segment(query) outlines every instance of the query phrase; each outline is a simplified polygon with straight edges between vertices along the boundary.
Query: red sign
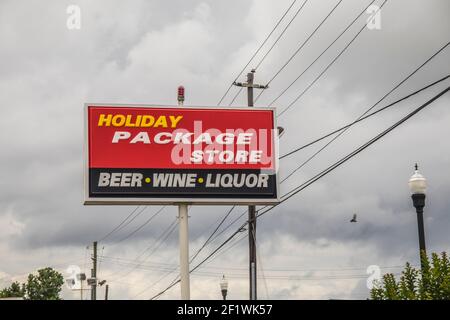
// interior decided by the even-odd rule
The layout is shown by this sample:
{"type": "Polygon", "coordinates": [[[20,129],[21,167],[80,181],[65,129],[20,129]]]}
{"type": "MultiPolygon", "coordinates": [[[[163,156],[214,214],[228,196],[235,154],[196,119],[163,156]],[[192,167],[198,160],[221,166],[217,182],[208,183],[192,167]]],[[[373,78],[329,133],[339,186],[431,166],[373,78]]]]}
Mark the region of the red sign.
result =
{"type": "Polygon", "coordinates": [[[274,110],[270,108],[209,108],[86,104],[87,140],[86,203],[169,203],[180,202],[203,203],[264,203],[277,202],[277,194],[275,132],[274,110]]]}

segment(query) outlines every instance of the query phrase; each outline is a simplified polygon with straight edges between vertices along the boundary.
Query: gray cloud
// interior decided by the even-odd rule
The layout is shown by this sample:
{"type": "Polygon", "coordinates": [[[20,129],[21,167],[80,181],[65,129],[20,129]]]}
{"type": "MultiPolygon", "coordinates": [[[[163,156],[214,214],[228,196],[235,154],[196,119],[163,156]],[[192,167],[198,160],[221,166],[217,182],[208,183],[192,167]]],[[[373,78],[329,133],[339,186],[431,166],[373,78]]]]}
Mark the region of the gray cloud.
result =
{"type": "MultiPolygon", "coordinates": [[[[83,207],[83,102],[174,104],[176,85],[184,84],[187,89],[187,105],[215,105],[227,87],[287,7],[289,2],[251,1],[174,1],[169,4],[156,1],[79,1],[48,1],[44,4],[40,1],[1,1],[0,6],[0,103],[2,110],[0,144],[0,228],[2,265],[1,274],[18,277],[39,267],[54,264],[64,269],[71,259],[84,265],[85,245],[111,231],[134,207],[83,207]],[[70,31],[66,27],[66,6],[77,3],[82,9],[82,29],[70,31]]],[[[367,265],[397,266],[409,261],[417,263],[417,229],[406,182],[412,173],[412,164],[417,161],[430,183],[426,209],[427,242],[430,251],[448,251],[450,221],[449,176],[450,151],[445,138],[450,135],[449,99],[447,95],[361,154],[259,220],[258,236],[263,269],[297,268],[311,270],[297,275],[322,279],[291,282],[274,277],[277,271],[266,271],[269,296],[275,298],[362,298],[365,288],[365,278],[326,279],[331,273],[319,269],[358,268],[351,274],[364,275],[367,265]],[[355,211],[360,221],[354,225],[348,222],[355,211]]],[[[283,153],[353,120],[450,39],[449,2],[444,0],[422,1],[388,1],[382,12],[382,29],[364,31],[350,48],[291,110],[278,120],[287,129],[280,146],[283,153]]],[[[283,192],[306,180],[361,144],[448,85],[448,81],[366,122],[357,125],[282,185],[283,192]]],[[[363,8],[361,1],[352,0],[344,3],[274,83],[256,104],[265,106],[306,67],[363,8]]],[[[247,254],[244,240],[208,265],[215,267],[193,276],[193,296],[197,298],[218,298],[217,278],[223,272],[230,273],[233,298],[243,299],[247,297],[245,273],[247,254]]],[[[336,1],[310,2],[256,73],[256,82],[266,82],[322,19],[336,1]]],[[[148,219],[158,209],[152,206],[126,228],[106,240],[104,255],[132,259],[155,240],[176,216],[176,208],[168,208],[142,231],[121,244],[114,244],[148,219]]],[[[390,96],[383,105],[449,73],[449,48],[390,96]]],[[[191,251],[199,247],[228,208],[200,207],[191,210],[191,251]]],[[[112,295],[116,298],[132,298],[163,275],[161,269],[151,273],[137,268],[125,279],[116,277],[112,295]],[[129,282],[139,283],[131,289],[129,282]]],[[[366,16],[275,104],[282,109],[301,92],[339,51],[364,22],[366,16]]],[[[176,231],[164,247],[148,260],[176,265],[178,257],[176,231]]],[[[313,146],[281,162],[281,174],[285,175],[320,147],[313,146]]],[[[145,298],[165,286],[173,278],[173,273],[137,297],[145,298]]],[[[105,276],[124,267],[105,258],[101,269],[105,276]]],[[[178,298],[178,291],[174,288],[166,297],[178,298]]],[[[236,102],[238,106],[246,103],[243,94],[236,102]]],[[[228,221],[237,216],[244,208],[238,208],[228,221]]],[[[235,92],[234,88],[223,104],[228,103],[235,92]]],[[[67,291],[66,298],[77,298],[67,291]]],[[[260,281],[260,292],[266,292],[260,281]]]]}

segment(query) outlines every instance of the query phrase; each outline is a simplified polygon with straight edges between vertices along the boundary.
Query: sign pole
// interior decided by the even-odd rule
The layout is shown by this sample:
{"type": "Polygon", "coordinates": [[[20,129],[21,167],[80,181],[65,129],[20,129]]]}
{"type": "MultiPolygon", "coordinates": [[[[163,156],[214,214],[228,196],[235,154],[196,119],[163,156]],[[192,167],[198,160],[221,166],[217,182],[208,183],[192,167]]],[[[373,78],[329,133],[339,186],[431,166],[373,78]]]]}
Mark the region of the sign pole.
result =
{"type": "Polygon", "coordinates": [[[178,214],[179,224],[179,235],[180,257],[180,274],[181,296],[181,300],[190,300],[190,290],[189,267],[189,246],[188,223],[188,204],[179,204],[178,207],[179,216],[178,214]]]}
{"type": "MultiPolygon", "coordinates": [[[[181,297],[182,300],[190,300],[190,288],[189,265],[189,241],[188,218],[188,204],[179,204],[178,207],[179,231],[180,262],[180,275],[181,297]]],[[[178,90],[178,106],[183,108],[184,98],[184,87],[179,85],[178,90]]]]}
{"type": "MultiPolygon", "coordinates": [[[[256,257],[255,234],[256,218],[255,205],[265,205],[279,203],[276,168],[276,149],[270,156],[269,162],[263,161],[265,147],[262,142],[267,141],[267,151],[274,149],[268,145],[275,140],[272,133],[276,125],[275,108],[247,108],[183,107],[184,89],[181,85],[178,89],[178,107],[149,105],[85,104],[85,204],[132,205],[164,204],[178,206],[181,299],[190,299],[190,281],[188,210],[190,205],[201,204],[253,205],[249,207],[250,273],[250,296],[252,300],[256,299],[256,257]],[[250,133],[240,131],[242,127],[252,129],[250,133]],[[198,123],[202,124],[201,133],[196,132],[198,123]],[[234,145],[228,150],[222,150],[226,145],[234,145]],[[199,150],[192,151],[193,146],[200,146],[199,150]],[[183,155],[183,163],[179,163],[179,156],[183,155]],[[155,128],[150,131],[143,128],[155,128]],[[189,155],[184,152],[189,148],[189,155]]],[[[253,71],[248,78],[248,83],[235,83],[235,85],[249,88],[249,107],[253,104],[253,89],[264,89],[268,87],[253,83],[253,71]]],[[[96,271],[94,266],[88,285],[92,287],[92,295],[95,300],[96,271]]]]}

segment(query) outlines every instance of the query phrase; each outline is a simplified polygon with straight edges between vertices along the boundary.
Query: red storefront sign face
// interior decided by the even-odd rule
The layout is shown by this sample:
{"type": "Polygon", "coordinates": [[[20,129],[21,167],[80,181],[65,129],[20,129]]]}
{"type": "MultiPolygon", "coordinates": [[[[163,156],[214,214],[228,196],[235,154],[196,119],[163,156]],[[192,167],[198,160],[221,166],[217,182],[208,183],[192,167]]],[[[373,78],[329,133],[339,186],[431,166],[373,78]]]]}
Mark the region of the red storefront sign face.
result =
{"type": "Polygon", "coordinates": [[[86,162],[87,166],[85,175],[86,193],[85,204],[106,203],[128,204],[133,203],[174,203],[178,202],[201,203],[273,203],[278,201],[277,190],[275,128],[274,110],[270,108],[215,108],[115,105],[104,105],[86,104],[86,162]]]}

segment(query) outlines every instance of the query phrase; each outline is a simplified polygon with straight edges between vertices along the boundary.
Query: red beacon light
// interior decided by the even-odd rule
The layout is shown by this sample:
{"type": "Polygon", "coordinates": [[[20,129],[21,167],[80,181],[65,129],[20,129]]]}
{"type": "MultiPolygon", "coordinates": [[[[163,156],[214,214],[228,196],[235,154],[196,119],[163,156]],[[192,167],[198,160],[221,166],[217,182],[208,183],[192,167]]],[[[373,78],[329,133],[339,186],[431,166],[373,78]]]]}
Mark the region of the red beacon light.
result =
{"type": "Polygon", "coordinates": [[[178,89],[178,101],[180,102],[184,101],[185,95],[185,88],[183,86],[179,86],[178,89]]]}

